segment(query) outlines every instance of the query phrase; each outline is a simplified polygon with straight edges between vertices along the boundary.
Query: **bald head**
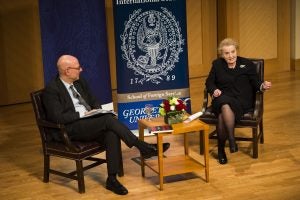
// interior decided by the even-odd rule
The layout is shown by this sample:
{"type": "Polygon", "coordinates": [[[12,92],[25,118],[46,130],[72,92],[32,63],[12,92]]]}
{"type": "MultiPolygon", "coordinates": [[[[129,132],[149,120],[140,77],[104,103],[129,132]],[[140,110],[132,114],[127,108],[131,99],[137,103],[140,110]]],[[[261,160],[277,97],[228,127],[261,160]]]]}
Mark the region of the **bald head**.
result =
{"type": "Polygon", "coordinates": [[[77,63],[78,63],[78,59],[75,57],[71,55],[63,55],[58,59],[57,64],[58,71],[60,72],[60,73],[64,71],[69,67],[77,63]]]}
{"type": "Polygon", "coordinates": [[[79,75],[82,70],[78,60],[77,58],[71,55],[63,55],[58,59],[57,63],[57,67],[59,74],[60,78],[69,83],[71,83],[76,80],[79,79],[79,75]]]}

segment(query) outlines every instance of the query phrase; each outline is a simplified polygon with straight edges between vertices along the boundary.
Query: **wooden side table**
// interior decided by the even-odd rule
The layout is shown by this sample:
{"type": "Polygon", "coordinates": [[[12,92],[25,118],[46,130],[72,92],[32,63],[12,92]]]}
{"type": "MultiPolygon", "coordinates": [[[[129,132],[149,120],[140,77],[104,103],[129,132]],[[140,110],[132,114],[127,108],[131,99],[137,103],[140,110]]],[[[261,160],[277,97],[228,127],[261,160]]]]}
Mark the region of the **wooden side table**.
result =
{"type": "MultiPolygon", "coordinates": [[[[155,134],[157,140],[158,156],[158,160],[145,160],[141,155],[141,168],[142,176],[145,177],[145,165],[151,169],[159,175],[160,190],[163,190],[163,180],[164,176],[167,176],[184,173],[191,172],[204,168],[205,170],[205,178],[206,182],[209,182],[209,126],[203,122],[199,120],[194,120],[189,123],[180,123],[172,125],[174,131],[171,133],[163,133],[155,134]],[[165,136],[180,135],[181,133],[184,137],[184,155],[178,156],[163,157],[163,137],[165,136]],[[200,132],[200,137],[204,138],[203,146],[204,152],[204,163],[200,163],[189,156],[188,147],[187,134],[193,132],[200,132]]],[[[152,118],[151,121],[146,119],[142,119],[138,121],[139,131],[139,139],[144,141],[144,130],[148,127],[156,126],[160,126],[165,124],[163,118],[159,117],[160,118],[152,118]]]]}

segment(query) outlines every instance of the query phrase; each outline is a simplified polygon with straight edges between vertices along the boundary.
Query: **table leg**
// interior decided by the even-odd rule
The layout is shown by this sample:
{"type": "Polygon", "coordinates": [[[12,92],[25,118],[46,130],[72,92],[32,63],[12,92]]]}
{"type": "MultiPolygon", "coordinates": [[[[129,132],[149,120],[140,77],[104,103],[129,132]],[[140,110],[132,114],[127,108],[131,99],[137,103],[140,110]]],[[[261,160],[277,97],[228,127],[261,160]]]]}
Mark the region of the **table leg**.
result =
{"type": "Polygon", "coordinates": [[[204,153],[204,136],[201,132],[200,130],[200,137],[199,135],[200,139],[199,137],[200,151],[200,155],[203,155],[204,153]]]}
{"type": "Polygon", "coordinates": [[[164,179],[163,174],[163,136],[161,134],[157,134],[157,138],[158,152],[158,162],[159,172],[159,176],[160,190],[163,190],[163,180],[164,182],[163,177],[164,179]]]}
{"type": "MultiPolygon", "coordinates": [[[[144,131],[145,127],[144,126],[139,124],[139,140],[145,141],[144,140],[144,131]]],[[[145,165],[143,156],[140,154],[141,167],[141,171],[142,177],[145,177],[145,165]]]]}
{"type": "Polygon", "coordinates": [[[184,136],[184,151],[185,155],[188,155],[188,149],[189,151],[188,146],[188,139],[187,135],[189,134],[183,134],[184,136]]]}
{"type": "Polygon", "coordinates": [[[204,130],[204,132],[202,129],[201,134],[203,139],[204,137],[204,144],[203,142],[204,148],[204,156],[205,168],[205,172],[206,182],[209,182],[209,135],[208,130],[204,130]]]}

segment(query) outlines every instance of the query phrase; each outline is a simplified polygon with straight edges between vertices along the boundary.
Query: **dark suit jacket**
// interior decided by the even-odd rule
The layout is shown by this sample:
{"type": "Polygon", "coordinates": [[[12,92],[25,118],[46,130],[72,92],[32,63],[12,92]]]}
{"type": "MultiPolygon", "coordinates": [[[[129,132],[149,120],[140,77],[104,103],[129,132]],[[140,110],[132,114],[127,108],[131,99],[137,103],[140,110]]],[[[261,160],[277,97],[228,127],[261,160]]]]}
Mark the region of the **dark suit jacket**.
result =
{"type": "Polygon", "coordinates": [[[255,92],[259,90],[262,82],[259,81],[255,65],[251,61],[247,59],[242,57],[237,57],[237,63],[235,69],[229,69],[226,62],[223,58],[219,58],[213,61],[211,70],[206,81],[206,87],[209,93],[212,95],[215,89],[220,89],[223,95],[227,95],[236,98],[240,103],[243,107],[244,111],[253,108],[253,104],[255,96],[255,92]]]}
{"type": "MultiPolygon", "coordinates": [[[[47,119],[56,123],[65,124],[67,129],[71,129],[72,123],[80,119],[78,111],[76,112],[71,98],[65,86],[62,82],[59,77],[58,77],[53,80],[47,85],[43,94],[43,103],[45,107],[47,119]]],[[[97,108],[101,108],[101,105],[91,93],[86,82],[83,78],[81,78],[73,83],[76,89],[85,100],[91,107],[92,109],[97,108]]],[[[62,140],[56,136],[58,135],[53,133],[54,138],[57,140],[62,140]]]]}

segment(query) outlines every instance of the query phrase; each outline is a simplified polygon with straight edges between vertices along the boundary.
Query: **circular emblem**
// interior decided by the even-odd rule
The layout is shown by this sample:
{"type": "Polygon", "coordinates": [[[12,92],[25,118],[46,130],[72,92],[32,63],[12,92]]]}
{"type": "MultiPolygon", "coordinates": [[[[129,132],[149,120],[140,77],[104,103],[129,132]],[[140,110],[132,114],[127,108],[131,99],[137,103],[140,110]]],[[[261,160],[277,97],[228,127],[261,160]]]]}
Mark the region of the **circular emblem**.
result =
{"type": "Polygon", "coordinates": [[[129,20],[125,22],[125,26],[123,34],[120,36],[122,43],[121,49],[122,51],[122,57],[127,63],[127,68],[134,70],[135,74],[144,77],[139,80],[140,85],[145,81],[150,81],[153,83],[159,84],[170,71],[175,67],[175,63],[179,61],[179,54],[183,51],[182,48],[184,41],[182,37],[180,27],[173,14],[165,8],[161,8],[162,11],[149,10],[144,12],[140,9],[136,10],[129,16],[129,20]]]}

